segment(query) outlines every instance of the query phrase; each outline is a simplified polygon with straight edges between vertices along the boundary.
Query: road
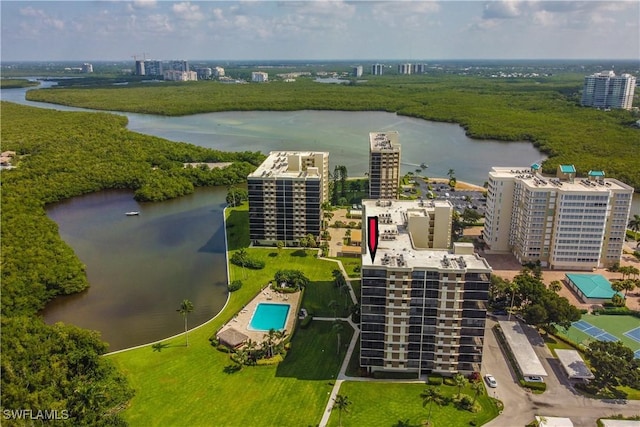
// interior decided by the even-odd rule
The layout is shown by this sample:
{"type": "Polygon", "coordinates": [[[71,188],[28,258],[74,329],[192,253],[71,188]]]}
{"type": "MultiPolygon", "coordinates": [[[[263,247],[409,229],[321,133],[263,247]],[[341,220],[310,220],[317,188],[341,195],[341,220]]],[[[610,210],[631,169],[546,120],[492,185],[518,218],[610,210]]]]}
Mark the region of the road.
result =
{"type": "Polygon", "coordinates": [[[566,417],[571,419],[575,427],[595,427],[597,419],[610,415],[621,414],[627,416],[640,415],[640,401],[628,401],[624,403],[613,403],[584,397],[573,390],[558,360],[554,358],[539,336],[530,327],[523,327],[549,376],[545,379],[548,389],[542,394],[532,394],[518,385],[517,378],[496,339],[492,329],[496,322],[488,317],[484,348],[482,374],[490,373],[497,379],[498,387],[494,389],[488,389],[490,395],[499,399],[504,403],[504,410],[501,416],[484,425],[488,427],[516,427],[523,426],[532,421],[536,415],[566,417]]]}

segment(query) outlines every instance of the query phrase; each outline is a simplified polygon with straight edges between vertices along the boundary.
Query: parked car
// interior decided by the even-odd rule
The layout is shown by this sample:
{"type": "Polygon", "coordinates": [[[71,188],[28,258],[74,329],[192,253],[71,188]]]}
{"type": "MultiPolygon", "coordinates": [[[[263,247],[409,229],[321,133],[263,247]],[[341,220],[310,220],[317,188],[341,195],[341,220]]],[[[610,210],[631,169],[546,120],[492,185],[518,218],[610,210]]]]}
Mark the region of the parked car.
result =
{"type": "Polygon", "coordinates": [[[542,377],[538,376],[524,376],[524,381],[529,382],[544,382],[544,380],[542,377]]]}
{"type": "Polygon", "coordinates": [[[486,374],[485,377],[485,381],[487,382],[488,386],[492,388],[496,388],[498,384],[497,383],[496,379],[490,374],[486,374]]]}

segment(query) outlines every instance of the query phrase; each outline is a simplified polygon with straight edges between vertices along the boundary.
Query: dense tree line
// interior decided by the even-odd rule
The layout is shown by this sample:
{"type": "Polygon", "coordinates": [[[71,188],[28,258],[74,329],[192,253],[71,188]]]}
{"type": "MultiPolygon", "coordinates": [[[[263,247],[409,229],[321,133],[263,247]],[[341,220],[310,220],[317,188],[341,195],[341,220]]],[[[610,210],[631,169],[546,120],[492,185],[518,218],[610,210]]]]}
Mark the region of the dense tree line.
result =
{"type": "Polygon", "coordinates": [[[320,84],[304,79],[291,83],[273,82],[267,85],[227,85],[215,82],[195,82],[154,86],[29,90],[28,99],[90,108],[167,115],[185,115],[205,112],[263,110],[282,111],[303,110],[386,111],[428,120],[459,123],[471,138],[511,141],[529,141],[550,157],[543,165],[545,173],[554,172],[558,164],[574,163],[580,175],[590,171],[604,169],[609,175],[640,189],[640,156],[629,155],[640,151],[639,130],[630,126],[638,119],[630,112],[622,110],[605,112],[579,106],[578,101],[584,75],[553,76],[536,79],[493,79],[465,76],[415,76],[373,77],[354,86],[320,84]]]}
{"type": "Polygon", "coordinates": [[[245,181],[247,176],[265,157],[259,153],[227,153],[141,135],[125,130],[126,118],[104,113],[77,113],[40,109],[3,102],[0,106],[3,120],[0,134],[3,150],[16,151],[15,169],[2,171],[1,226],[0,232],[2,344],[2,409],[67,410],[69,415],[68,425],[122,425],[118,414],[133,393],[122,375],[116,371],[109,360],[99,356],[108,349],[96,333],[60,324],[46,325],[37,314],[52,297],[81,291],[88,286],[84,266],[59,236],[57,225],[46,216],[45,205],[72,197],[105,189],[132,189],[139,200],[160,200],[185,194],[202,185],[227,185],[245,181]],[[186,162],[233,162],[231,166],[221,169],[183,167],[186,162]]]}

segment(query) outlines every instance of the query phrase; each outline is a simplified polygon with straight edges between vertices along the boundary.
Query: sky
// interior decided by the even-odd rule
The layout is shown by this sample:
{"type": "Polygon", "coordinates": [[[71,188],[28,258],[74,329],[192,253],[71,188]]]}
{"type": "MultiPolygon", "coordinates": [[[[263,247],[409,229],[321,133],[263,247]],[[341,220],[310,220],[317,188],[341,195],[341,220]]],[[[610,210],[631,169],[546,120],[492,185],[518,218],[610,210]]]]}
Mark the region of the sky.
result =
{"type": "Polygon", "coordinates": [[[353,60],[512,59],[640,59],[640,0],[596,1],[516,1],[425,1],[411,0],[377,1],[308,0],[214,1],[21,1],[1,0],[0,4],[1,22],[1,46],[0,57],[1,61],[132,60],[133,56],[150,59],[255,60],[353,60]]]}

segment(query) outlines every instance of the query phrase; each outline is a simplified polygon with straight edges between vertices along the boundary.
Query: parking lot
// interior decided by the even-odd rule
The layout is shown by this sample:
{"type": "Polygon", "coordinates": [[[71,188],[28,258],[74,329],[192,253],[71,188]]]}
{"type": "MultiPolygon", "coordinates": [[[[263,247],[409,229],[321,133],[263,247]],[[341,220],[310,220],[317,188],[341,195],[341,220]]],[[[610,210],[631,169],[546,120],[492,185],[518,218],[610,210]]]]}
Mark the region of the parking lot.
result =
{"type": "Polygon", "coordinates": [[[486,209],[486,199],[484,195],[485,188],[464,183],[457,183],[456,188],[452,189],[448,184],[448,180],[436,179],[430,179],[426,183],[422,178],[418,177],[415,179],[424,198],[428,198],[431,192],[434,200],[449,200],[457,212],[461,214],[466,208],[473,209],[484,216],[486,209]],[[433,188],[429,191],[429,185],[433,188]]]}

